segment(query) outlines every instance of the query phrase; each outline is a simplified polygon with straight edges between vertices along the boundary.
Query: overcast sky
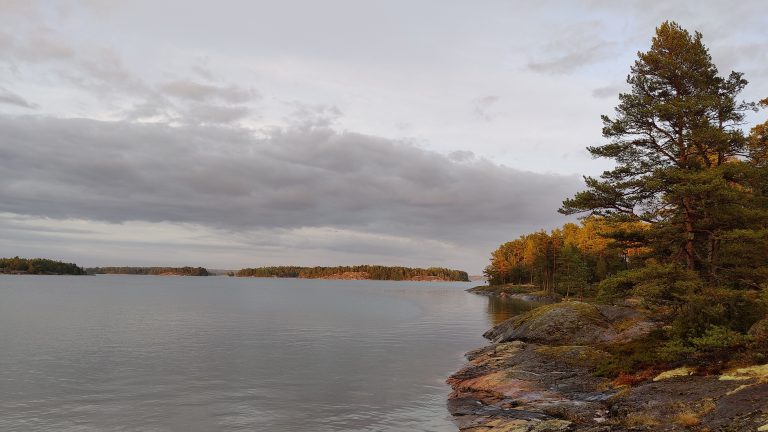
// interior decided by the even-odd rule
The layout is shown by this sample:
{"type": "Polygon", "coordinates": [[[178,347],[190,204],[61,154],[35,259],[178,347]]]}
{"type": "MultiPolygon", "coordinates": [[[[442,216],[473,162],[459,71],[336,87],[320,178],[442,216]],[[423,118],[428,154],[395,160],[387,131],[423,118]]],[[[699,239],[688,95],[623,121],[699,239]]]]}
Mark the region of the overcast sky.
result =
{"type": "MultiPolygon", "coordinates": [[[[0,0],[0,255],[42,256],[86,265],[198,265],[217,268],[286,264],[316,265],[371,264],[454,267],[479,274],[496,245],[538,228],[550,229],[570,219],[555,213],[561,201],[582,187],[581,174],[596,175],[611,165],[590,158],[584,147],[601,143],[599,115],[611,113],[637,50],[648,50],[655,27],[665,19],[676,20],[688,29],[701,31],[721,72],[742,71],[750,82],[743,99],[756,100],[768,96],[768,14],[763,1],[378,1],[214,1],[0,0]]],[[[766,116],[763,111],[749,118],[753,122],[766,116]]]]}

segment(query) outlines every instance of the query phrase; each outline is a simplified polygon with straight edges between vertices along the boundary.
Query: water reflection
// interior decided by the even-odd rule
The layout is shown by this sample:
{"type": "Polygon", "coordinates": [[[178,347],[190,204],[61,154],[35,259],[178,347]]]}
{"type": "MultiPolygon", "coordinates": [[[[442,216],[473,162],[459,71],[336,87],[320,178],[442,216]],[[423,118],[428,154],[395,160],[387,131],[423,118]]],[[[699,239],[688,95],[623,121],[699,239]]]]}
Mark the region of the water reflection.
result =
{"type": "Polygon", "coordinates": [[[488,296],[487,311],[489,320],[492,325],[496,325],[512,317],[532,309],[541,305],[541,303],[530,302],[510,297],[503,298],[495,296],[488,296]]]}

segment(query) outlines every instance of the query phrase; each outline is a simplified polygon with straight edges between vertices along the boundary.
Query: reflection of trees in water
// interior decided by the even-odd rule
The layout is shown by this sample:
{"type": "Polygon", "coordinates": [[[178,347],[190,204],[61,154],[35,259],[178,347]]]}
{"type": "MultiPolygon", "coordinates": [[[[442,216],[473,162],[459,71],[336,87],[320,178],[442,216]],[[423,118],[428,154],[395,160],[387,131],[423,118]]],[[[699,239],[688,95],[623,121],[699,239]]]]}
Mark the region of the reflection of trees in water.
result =
{"type": "Polygon", "coordinates": [[[505,320],[539,306],[538,303],[529,302],[513,298],[502,298],[495,296],[488,296],[487,312],[490,321],[492,325],[496,325],[505,320]]]}

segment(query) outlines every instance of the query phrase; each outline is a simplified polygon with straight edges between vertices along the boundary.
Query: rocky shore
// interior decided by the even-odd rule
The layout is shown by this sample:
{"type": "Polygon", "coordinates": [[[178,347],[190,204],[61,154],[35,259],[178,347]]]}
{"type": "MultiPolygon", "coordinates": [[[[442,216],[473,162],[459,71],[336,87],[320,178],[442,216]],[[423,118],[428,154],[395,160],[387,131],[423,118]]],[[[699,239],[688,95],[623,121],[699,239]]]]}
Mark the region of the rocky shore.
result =
{"type": "Polygon", "coordinates": [[[611,347],[629,343],[645,337],[661,324],[648,314],[633,308],[564,301],[543,306],[503,322],[484,333],[491,345],[467,353],[468,363],[447,380],[453,390],[448,400],[448,408],[460,430],[464,432],[645,431],[768,431],[768,365],[745,367],[714,374],[687,368],[642,372],[630,378],[606,378],[596,373],[599,365],[611,360],[611,347]]]}

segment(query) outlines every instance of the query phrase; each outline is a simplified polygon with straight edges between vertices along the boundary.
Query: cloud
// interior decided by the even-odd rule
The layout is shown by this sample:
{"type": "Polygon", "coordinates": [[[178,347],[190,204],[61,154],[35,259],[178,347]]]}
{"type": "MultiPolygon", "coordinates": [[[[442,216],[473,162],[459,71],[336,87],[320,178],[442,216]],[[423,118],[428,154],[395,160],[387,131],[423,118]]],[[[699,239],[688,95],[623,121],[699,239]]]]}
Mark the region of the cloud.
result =
{"type": "Polygon", "coordinates": [[[244,118],[248,117],[251,112],[249,108],[242,106],[226,106],[202,104],[198,105],[194,105],[185,110],[183,120],[189,122],[196,124],[227,124],[235,122],[244,118]]]}
{"type": "Polygon", "coordinates": [[[483,120],[490,121],[492,120],[492,116],[489,112],[489,109],[498,102],[500,98],[494,95],[488,95],[475,99],[474,104],[474,112],[477,117],[483,120]]]}
{"type": "Polygon", "coordinates": [[[40,31],[29,36],[24,43],[16,48],[16,56],[20,59],[33,62],[68,59],[73,57],[75,53],[72,47],[66,42],[62,41],[62,36],[52,31],[40,31]]]}
{"type": "Polygon", "coordinates": [[[37,31],[25,34],[23,38],[18,38],[8,33],[0,32],[0,55],[13,60],[31,63],[36,63],[59,60],[67,60],[75,57],[75,51],[64,39],[61,35],[54,31],[49,29],[42,29],[37,31]]]}
{"type": "Polygon", "coordinates": [[[626,86],[620,85],[610,85],[601,87],[592,90],[592,96],[596,98],[602,99],[607,98],[617,98],[620,92],[625,89],[626,86]]]}
{"type": "Polygon", "coordinates": [[[527,68],[535,72],[559,75],[570,73],[580,68],[605,59],[613,55],[617,45],[614,41],[605,40],[599,31],[603,24],[598,21],[572,23],[557,30],[558,37],[547,41],[538,48],[538,53],[527,64],[527,68]]]}
{"type": "Polygon", "coordinates": [[[465,162],[475,160],[476,156],[473,151],[463,150],[458,150],[452,152],[447,155],[449,159],[455,162],[465,162]]]}
{"type": "Polygon", "coordinates": [[[186,80],[178,80],[165,83],[159,86],[159,90],[165,94],[176,98],[189,100],[199,102],[205,102],[213,100],[217,100],[234,104],[248,102],[258,98],[258,93],[251,89],[247,89],[234,86],[228,86],[226,87],[200,83],[186,80]]]}
{"type": "Polygon", "coordinates": [[[319,127],[295,127],[257,133],[250,129],[96,121],[92,120],[0,116],[0,127],[6,136],[0,143],[0,166],[6,179],[0,187],[0,212],[64,219],[75,218],[117,223],[128,221],[187,223],[234,231],[264,230],[333,229],[400,237],[413,237],[453,243],[495,241],[511,233],[557,224],[563,219],[554,212],[561,201],[582,186],[579,178],[518,171],[477,158],[460,160],[388,139],[319,127]]]}
{"type": "Polygon", "coordinates": [[[574,47],[572,51],[541,60],[528,62],[528,68],[536,72],[555,74],[564,74],[569,73],[579,68],[604,59],[609,55],[612,44],[600,42],[589,46],[574,47]]]}
{"type": "Polygon", "coordinates": [[[307,128],[324,127],[328,127],[334,124],[343,114],[339,108],[333,105],[321,104],[313,104],[295,101],[284,102],[284,105],[288,106],[291,110],[290,114],[284,119],[287,123],[295,127],[307,128]]]}
{"type": "Polygon", "coordinates": [[[35,109],[39,108],[39,105],[32,103],[28,101],[22,97],[4,88],[0,87],[0,104],[4,104],[13,105],[19,107],[31,109],[35,109]]]}

